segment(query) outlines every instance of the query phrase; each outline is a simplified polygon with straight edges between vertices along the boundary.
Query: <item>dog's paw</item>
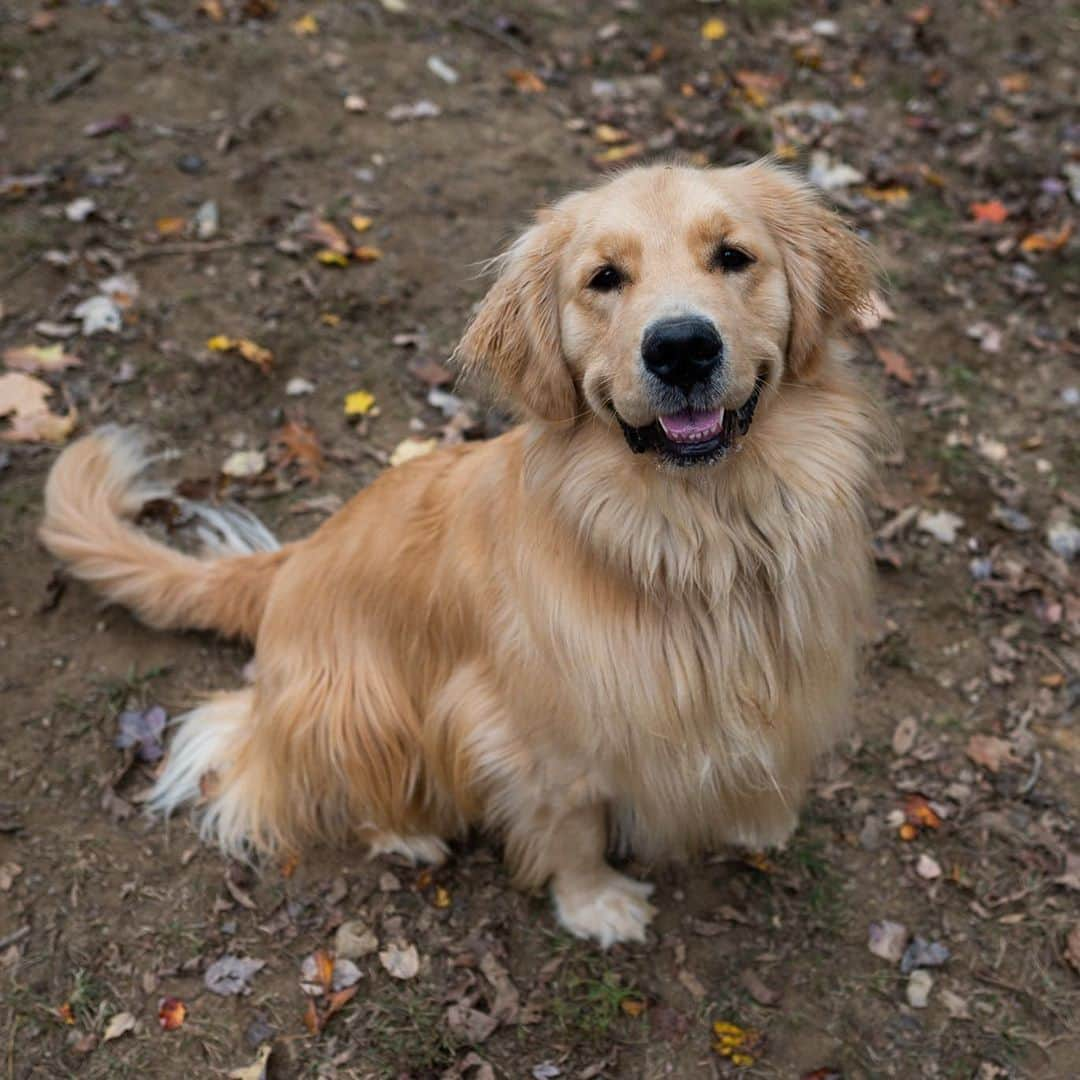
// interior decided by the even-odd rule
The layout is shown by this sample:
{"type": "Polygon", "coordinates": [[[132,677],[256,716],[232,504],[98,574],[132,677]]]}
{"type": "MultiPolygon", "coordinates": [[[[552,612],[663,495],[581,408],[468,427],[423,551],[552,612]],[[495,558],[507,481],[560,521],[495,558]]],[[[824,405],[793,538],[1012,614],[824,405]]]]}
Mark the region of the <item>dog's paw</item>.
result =
{"type": "Polygon", "coordinates": [[[654,887],[612,871],[591,885],[556,882],[553,891],[557,916],[561,924],[575,936],[595,940],[605,949],[618,942],[644,942],[646,929],[657,909],[647,901],[654,887]]]}
{"type": "Polygon", "coordinates": [[[399,834],[385,831],[377,831],[368,838],[370,859],[385,854],[395,854],[403,857],[414,864],[423,864],[438,866],[445,862],[448,856],[448,847],[439,837],[428,835],[413,835],[403,836],[399,834]]]}

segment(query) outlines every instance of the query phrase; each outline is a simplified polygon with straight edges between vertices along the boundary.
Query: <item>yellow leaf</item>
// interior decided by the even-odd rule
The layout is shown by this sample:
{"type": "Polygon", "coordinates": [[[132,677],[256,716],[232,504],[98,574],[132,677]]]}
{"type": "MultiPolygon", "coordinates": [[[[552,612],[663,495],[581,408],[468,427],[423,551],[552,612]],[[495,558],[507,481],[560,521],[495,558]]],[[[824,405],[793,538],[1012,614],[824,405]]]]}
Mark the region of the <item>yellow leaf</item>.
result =
{"type": "Polygon", "coordinates": [[[646,1008],[645,1002],[639,999],[631,998],[625,998],[620,1001],[620,1009],[627,1015],[635,1019],[644,1012],[646,1008]]]}
{"type": "Polygon", "coordinates": [[[345,397],[344,408],[346,416],[363,416],[369,414],[375,403],[375,395],[363,390],[359,390],[350,393],[345,397]]]}
{"type": "Polygon", "coordinates": [[[224,335],[217,335],[207,340],[207,348],[216,352],[236,352],[246,360],[260,368],[264,374],[268,374],[272,365],[273,357],[271,351],[247,339],[234,339],[224,335]]]}
{"type": "Polygon", "coordinates": [[[618,146],[612,146],[593,157],[594,164],[599,165],[613,164],[637,157],[644,153],[644,146],[637,142],[618,146]]]}
{"type": "Polygon", "coordinates": [[[437,886],[434,893],[433,903],[436,908],[445,909],[451,905],[451,897],[449,892],[441,886],[437,886]]]}
{"type": "Polygon", "coordinates": [[[723,39],[727,34],[727,28],[725,23],[722,19],[713,17],[707,20],[702,24],[700,32],[703,39],[709,41],[715,41],[723,39]]]}
{"type": "Polygon", "coordinates": [[[313,36],[317,34],[319,30],[318,22],[313,15],[308,13],[295,20],[290,26],[294,34],[301,37],[308,36],[313,36]]]}
{"type": "Polygon", "coordinates": [[[187,222],[183,217],[164,217],[156,219],[156,229],[159,235],[168,237],[180,234],[185,230],[187,222]]]}
{"type": "Polygon", "coordinates": [[[883,188],[864,187],[861,192],[871,200],[891,205],[906,204],[910,198],[910,190],[902,185],[892,185],[883,188]]]}
{"type": "Polygon", "coordinates": [[[377,247],[368,245],[355,247],[352,252],[352,256],[355,261],[364,263],[377,261],[382,258],[382,251],[377,247]]]}
{"type": "Polygon", "coordinates": [[[320,321],[325,325],[332,327],[338,326],[341,322],[341,317],[335,313],[327,312],[320,313],[320,321]]]}
{"type": "Polygon", "coordinates": [[[412,460],[426,455],[437,448],[438,442],[437,438],[421,439],[410,437],[402,441],[391,454],[389,460],[390,466],[398,466],[412,460]]]}
{"type": "Polygon", "coordinates": [[[608,145],[627,141],[629,137],[626,131],[605,123],[601,123],[595,128],[594,133],[595,138],[600,142],[608,145]]]}
{"type": "Polygon", "coordinates": [[[366,231],[373,225],[373,218],[363,215],[355,215],[350,218],[350,224],[357,233],[362,233],[366,231]]]}
{"type": "Polygon", "coordinates": [[[342,267],[348,267],[348,257],[340,252],[327,248],[319,250],[316,254],[316,258],[321,264],[342,267]]]}

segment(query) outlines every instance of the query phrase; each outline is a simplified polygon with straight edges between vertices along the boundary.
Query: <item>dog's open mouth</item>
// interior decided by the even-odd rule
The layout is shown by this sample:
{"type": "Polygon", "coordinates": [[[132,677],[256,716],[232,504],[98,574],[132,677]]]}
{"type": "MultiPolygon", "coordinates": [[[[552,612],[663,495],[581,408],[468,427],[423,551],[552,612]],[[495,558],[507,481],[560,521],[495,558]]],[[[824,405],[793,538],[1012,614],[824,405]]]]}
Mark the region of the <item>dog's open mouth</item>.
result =
{"type": "Polygon", "coordinates": [[[749,430],[765,379],[760,374],[752,392],[744,404],[737,409],[686,410],[661,416],[650,424],[634,428],[619,419],[629,447],[634,453],[655,452],[665,459],[679,465],[704,464],[718,460],[737,448],[738,442],[749,430]]]}

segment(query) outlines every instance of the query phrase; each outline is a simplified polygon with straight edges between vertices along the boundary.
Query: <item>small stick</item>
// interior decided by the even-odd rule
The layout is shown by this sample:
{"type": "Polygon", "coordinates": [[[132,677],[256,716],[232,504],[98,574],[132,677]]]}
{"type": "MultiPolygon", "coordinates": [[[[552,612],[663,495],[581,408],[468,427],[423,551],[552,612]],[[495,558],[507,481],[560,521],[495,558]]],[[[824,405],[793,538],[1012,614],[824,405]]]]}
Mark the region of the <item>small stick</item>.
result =
{"type": "Polygon", "coordinates": [[[4,949],[11,945],[16,943],[30,934],[31,930],[30,926],[26,925],[0,939],[0,949],[4,949]]]}
{"type": "Polygon", "coordinates": [[[95,76],[102,66],[102,60],[98,57],[90,57],[67,75],[56,81],[46,94],[45,101],[52,103],[58,101],[72,93],[95,76]]]}

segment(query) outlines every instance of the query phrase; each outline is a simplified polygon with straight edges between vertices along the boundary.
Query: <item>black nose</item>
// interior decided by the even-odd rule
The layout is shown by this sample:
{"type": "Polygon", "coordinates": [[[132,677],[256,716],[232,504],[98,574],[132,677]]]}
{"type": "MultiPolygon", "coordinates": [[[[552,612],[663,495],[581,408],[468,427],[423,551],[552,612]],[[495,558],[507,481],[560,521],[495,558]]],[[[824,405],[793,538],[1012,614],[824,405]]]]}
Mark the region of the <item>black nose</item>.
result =
{"type": "Polygon", "coordinates": [[[700,317],[681,317],[665,319],[652,323],[645,332],[642,343],[642,358],[646,368],[663,382],[686,390],[707,380],[723,359],[723,343],[716,328],[710,320],[700,317]]]}

